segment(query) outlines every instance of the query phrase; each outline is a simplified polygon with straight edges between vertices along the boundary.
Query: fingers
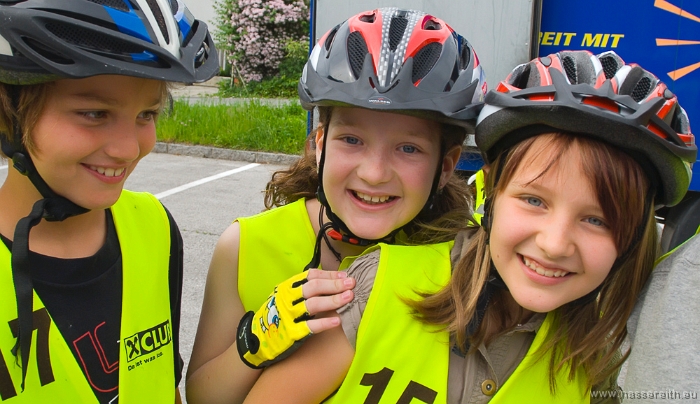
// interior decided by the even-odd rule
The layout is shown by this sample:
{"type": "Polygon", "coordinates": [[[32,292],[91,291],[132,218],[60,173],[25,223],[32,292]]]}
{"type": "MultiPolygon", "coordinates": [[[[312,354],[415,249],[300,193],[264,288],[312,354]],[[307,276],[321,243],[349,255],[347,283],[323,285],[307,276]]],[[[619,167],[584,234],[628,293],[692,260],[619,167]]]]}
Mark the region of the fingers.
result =
{"type": "Polygon", "coordinates": [[[313,297],[320,296],[335,295],[354,288],[355,284],[354,278],[342,277],[344,278],[316,278],[315,274],[313,279],[309,279],[302,287],[302,294],[305,299],[309,299],[313,297]]]}
{"type": "Polygon", "coordinates": [[[327,296],[314,297],[306,300],[306,304],[307,312],[312,316],[323,312],[334,311],[348,303],[353,299],[353,293],[350,289],[339,294],[327,296]]]}
{"type": "Polygon", "coordinates": [[[339,316],[332,316],[330,317],[322,318],[310,320],[307,323],[310,329],[313,334],[317,334],[319,333],[338,326],[341,324],[339,316]]]}
{"type": "Polygon", "coordinates": [[[309,269],[307,272],[307,280],[320,279],[336,279],[347,278],[347,273],[343,271],[326,271],[318,269],[309,269]]]}

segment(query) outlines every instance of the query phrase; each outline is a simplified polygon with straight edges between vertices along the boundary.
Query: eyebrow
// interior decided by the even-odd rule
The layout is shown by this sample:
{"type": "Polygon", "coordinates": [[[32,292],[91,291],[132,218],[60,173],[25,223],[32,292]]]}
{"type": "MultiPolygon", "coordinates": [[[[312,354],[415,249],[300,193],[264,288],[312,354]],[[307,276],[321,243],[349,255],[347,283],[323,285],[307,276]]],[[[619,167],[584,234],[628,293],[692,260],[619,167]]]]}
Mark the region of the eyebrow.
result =
{"type": "MultiPolygon", "coordinates": [[[[342,118],[333,118],[334,120],[335,126],[340,127],[351,127],[358,128],[362,122],[357,123],[353,121],[347,122],[342,120],[342,118]]],[[[427,136],[431,136],[432,134],[428,132],[424,132],[418,131],[411,130],[404,132],[404,133],[410,136],[418,138],[424,138],[427,136]]]]}
{"type": "MultiPolygon", "coordinates": [[[[120,102],[116,99],[110,97],[102,96],[98,94],[91,92],[87,92],[83,93],[79,93],[71,94],[67,97],[79,99],[86,101],[92,101],[107,105],[112,107],[120,105],[120,102]]],[[[162,99],[158,98],[154,98],[149,105],[154,106],[160,105],[162,99]]]]}

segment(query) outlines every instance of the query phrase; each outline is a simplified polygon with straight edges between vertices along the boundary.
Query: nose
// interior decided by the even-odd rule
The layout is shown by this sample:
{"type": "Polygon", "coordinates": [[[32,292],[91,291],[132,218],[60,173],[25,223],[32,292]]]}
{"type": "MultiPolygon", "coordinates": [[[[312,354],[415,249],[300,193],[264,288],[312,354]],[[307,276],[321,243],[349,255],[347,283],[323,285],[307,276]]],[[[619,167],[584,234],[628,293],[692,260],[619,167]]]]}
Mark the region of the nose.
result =
{"type": "Polygon", "coordinates": [[[566,214],[559,214],[557,215],[552,215],[549,219],[542,222],[541,226],[536,235],[535,241],[537,246],[544,252],[547,257],[552,259],[569,257],[573,255],[576,247],[574,239],[575,235],[575,229],[571,221],[566,214]]]}
{"type": "MultiPolygon", "coordinates": [[[[143,145],[144,132],[145,128],[135,122],[121,122],[114,126],[112,131],[107,135],[108,139],[104,150],[107,155],[117,160],[130,162],[135,160],[145,153],[141,150],[143,145]]],[[[153,139],[155,142],[155,133],[153,133],[153,139]]]]}
{"type": "Polygon", "coordinates": [[[359,178],[371,185],[375,185],[385,183],[389,181],[392,175],[391,160],[390,154],[383,150],[371,150],[362,157],[358,164],[357,170],[356,171],[359,178]]]}

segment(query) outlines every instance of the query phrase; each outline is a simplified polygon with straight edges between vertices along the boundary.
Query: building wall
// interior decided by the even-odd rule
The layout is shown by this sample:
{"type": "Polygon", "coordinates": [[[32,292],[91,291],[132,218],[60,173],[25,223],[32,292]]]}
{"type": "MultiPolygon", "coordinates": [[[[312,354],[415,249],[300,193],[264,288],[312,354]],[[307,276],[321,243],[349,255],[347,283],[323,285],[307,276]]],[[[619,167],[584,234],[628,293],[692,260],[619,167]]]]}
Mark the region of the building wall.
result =
{"type": "Polygon", "coordinates": [[[216,15],[214,5],[216,0],[184,0],[184,1],[188,8],[196,18],[205,22],[211,31],[214,31],[216,28],[216,15]]]}

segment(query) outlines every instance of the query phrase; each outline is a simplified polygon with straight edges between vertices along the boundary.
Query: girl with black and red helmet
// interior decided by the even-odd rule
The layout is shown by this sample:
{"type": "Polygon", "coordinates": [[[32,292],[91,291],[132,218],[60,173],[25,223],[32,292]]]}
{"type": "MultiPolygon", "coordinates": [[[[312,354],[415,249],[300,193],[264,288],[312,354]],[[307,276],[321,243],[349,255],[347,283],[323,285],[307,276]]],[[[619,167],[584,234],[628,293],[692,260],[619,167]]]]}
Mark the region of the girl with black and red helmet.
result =
{"type": "Polygon", "coordinates": [[[141,158],[150,152],[156,141],[155,120],[167,101],[167,82],[193,83],[207,80],[219,71],[216,51],[206,25],[194,19],[180,0],[22,0],[0,2],[0,140],[2,156],[11,160],[11,167],[0,191],[0,322],[5,325],[0,330],[0,400],[22,403],[53,402],[132,402],[177,402],[180,398],[178,387],[183,365],[179,354],[179,320],[182,271],[182,239],[173,218],[151,194],[123,191],[124,183],[141,158]]]}
{"type": "MultiPolygon", "coordinates": [[[[653,267],[659,248],[654,208],[677,204],[686,192],[697,150],[686,115],[672,92],[652,74],[635,64],[627,64],[612,51],[595,56],[586,51],[567,51],[539,58],[518,67],[487,96],[476,125],[476,142],[486,162],[485,187],[486,201],[481,226],[459,233],[452,252],[452,279],[438,293],[421,293],[422,299],[404,298],[420,321],[449,335],[451,344],[434,350],[433,361],[421,363],[432,372],[449,367],[448,386],[424,385],[434,391],[435,402],[463,403],[488,401],[555,403],[620,401],[614,376],[624,357],[618,354],[627,333],[625,324],[653,267]]],[[[400,365],[382,380],[369,365],[363,373],[350,371],[350,383],[388,386],[382,397],[393,403],[404,390],[391,390],[392,383],[407,373],[400,365]]],[[[383,260],[384,251],[358,258],[347,273],[369,279],[383,260]]],[[[367,288],[359,282],[354,291],[367,288]]]]}
{"type": "MultiPolygon", "coordinates": [[[[353,298],[349,291],[333,300],[314,296],[350,290],[355,283],[338,272],[342,260],[381,242],[393,244],[425,243],[433,232],[451,240],[470,214],[466,184],[453,175],[468,128],[472,128],[485,92],[483,72],[472,46],[440,19],[419,11],[385,8],[359,13],[324,34],[311,53],[299,83],[299,97],[305,109],[319,108],[319,127],[309,136],[315,146],[288,170],[275,173],[267,188],[266,205],[270,210],[249,218],[239,218],[220,238],[211,263],[200,324],[188,373],[188,400],[192,402],[216,400],[242,402],[260,373],[252,368],[265,367],[291,353],[309,334],[336,327],[325,335],[342,335],[337,316],[308,320],[308,316],[334,309],[353,298]]],[[[319,383],[345,373],[342,366],[318,376],[319,383]]],[[[266,397],[272,403],[284,397],[266,397]]]]}

